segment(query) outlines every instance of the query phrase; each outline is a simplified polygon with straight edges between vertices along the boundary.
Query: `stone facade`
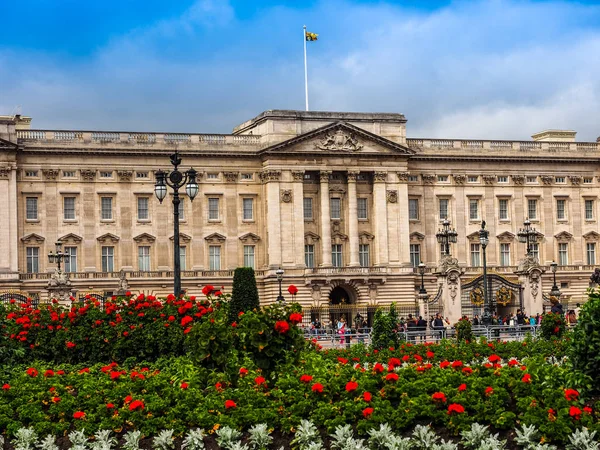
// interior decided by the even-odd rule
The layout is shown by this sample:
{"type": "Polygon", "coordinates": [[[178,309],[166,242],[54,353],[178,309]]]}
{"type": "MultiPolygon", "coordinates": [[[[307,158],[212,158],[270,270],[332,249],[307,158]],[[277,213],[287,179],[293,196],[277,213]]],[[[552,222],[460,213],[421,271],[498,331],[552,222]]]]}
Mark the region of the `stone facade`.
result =
{"type": "MultiPolygon", "coordinates": [[[[293,283],[300,287],[297,300],[307,306],[325,306],[334,287],[343,287],[350,303],[369,305],[399,303],[414,304],[421,277],[412,269],[418,258],[427,264],[426,288],[434,294],[445,281],[434,274],[441,252],[435,234],[446,215],[460,235],[451,250],[463,277],[473,277],[482,271],[478,236],[481,220],[486,220],[491,237],[486,256],[491,271],[517,278],[519,261],[525,256],[525,247],[515,236],[528,216],[541,239],[535,251],[542,268],[536,274],[535,292],[551,288],[551,271],[547,267],[553,259],[561,263],[558,276],[564,296],[581,301],[597,259],[600,180],[596,163],[600,150],[598,143],[574,142],[574,132],[547,131],[534,135],[537,140],[523,142],[406,138],[406,118],[400,114],[376,114],[287,111],[267,111],[235,128],[232,135],[30,130],[30,118],[0,118],[0,203],[4,212],[0,220],[0,290],[18,290],[47,297],[46,285],[55,267],[46,257],[58,241],[73,254],[68,270],[74,292],[116,292],[124,270],[130,290],[163,295],[172,291],[173,217],[169,196],[161,205],[153,194],[155,169],[169,170],[169,155],[178,150],[185,168],[194,167],[199,173],[200,191],[193,203],[183,194],[180,228],[184,288],[196,295],[206,283],[230,287],[233,268],[247,264],[255,267],[262,300],[267,303],[276,300],[278,285],[274,270],[281,266],[285,271],[283,286],[293,283]]],[[[454,315],[460,314],[460,302],[452,298],[454,315]]]]}

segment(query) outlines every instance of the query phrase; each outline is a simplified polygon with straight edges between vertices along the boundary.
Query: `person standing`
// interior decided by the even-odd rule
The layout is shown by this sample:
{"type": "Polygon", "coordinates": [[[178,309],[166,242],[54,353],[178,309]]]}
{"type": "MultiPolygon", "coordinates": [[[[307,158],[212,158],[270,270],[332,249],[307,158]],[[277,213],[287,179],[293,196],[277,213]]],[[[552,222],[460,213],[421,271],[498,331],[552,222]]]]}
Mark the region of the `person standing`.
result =
{"type": "Polygon", "coordinates": [[[337,328],[338,330],[337,331],[340,336],[340,344],[344,346],[345,340],[346,326],[346,322],[345,317],[341,317],[341,318],[338,322],[337,328]]]}

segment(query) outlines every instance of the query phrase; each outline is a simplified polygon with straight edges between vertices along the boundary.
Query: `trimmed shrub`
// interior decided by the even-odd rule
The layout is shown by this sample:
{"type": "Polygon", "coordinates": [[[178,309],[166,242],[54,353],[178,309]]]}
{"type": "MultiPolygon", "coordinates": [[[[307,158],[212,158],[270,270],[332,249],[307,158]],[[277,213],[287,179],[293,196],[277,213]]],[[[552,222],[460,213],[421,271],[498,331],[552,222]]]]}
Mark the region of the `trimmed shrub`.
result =
{"type": "Polygon", "coordinates": [[[591,377],[593,381],[592,385],[596,392],[600,391],[600,291],[589,291],[588,301],[582,306],[577,324],[574,330],[571,346],[571,358],[576,369],[591,377]]]}
{"type": "Polygon", "coordinates": [[[235,269],[233,283],[229,314],[229,322],[232,323],[238,320],[240,312],[244,312],[252,311],[259,308],[259,299],[254,270],[249,267],[241,267],[235,269]]]}
{"type": "Polygon", "coordinates": [[[455,326],[456,330],[456,336],[458,341],[471,341],[473,338],[472,330],[472,326],[471,322],[467,319],[463,319],[461,318],[455,326]]]}
{"type": "Polygon", "coordinates": [[[378,309],[375,313],[372,330],[372,346],[376,349],[382,349],[390,347],[397,347],[400,339],[397,332],[398,320],[394,304],[392,304],[388,313],[384,312],[382,309],[378,309]]]}

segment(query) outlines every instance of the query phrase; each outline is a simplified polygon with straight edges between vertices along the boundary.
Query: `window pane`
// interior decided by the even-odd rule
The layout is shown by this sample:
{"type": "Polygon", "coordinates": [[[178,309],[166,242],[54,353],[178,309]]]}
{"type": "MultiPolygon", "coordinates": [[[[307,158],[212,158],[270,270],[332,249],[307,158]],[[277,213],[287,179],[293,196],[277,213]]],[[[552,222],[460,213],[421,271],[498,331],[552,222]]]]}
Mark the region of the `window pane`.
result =
{"type": "Polygon", "coordinates": [[[27,273],[35,273],[39,272],[39,247],[27,247],[26,251],[27,259],[27,273]]]}
{"type": "Polygon", "coordinates": [[[448,217],[448,199],[439,199],[439,217],[441,220],[449,218],[448,217]]]}
{"type": "Polygon", "coordinates": [[[559,243],[559,265],[568,265],[568,244],[566,243],[559,243]]]}
{"type": "Polygon", "coordinates": [[[479,201],[476,199],[470,199],[469,204],[469,209],[470,213],[469,216],[470,220],[477,220],[479,217],[479,213],[478,209],[479,201]]]}
{"type": "Polygon", "coordinates": [[[67,256],[65,259],[65,263],[64,267],[66,272],[77,272],[77,247],[65,247],[64,249],[67,256]]]}
{"type": "Polygon", "coordinates": [[[305,245],[305,264],[307,268],[313,268],[314,266],[314,245],[307,245],[309,244],[305,245]]]}
{"type": "Polygon", "coordinates": [[[418,220],[419,218],[419,204],[418,199],[409,199],[409,220],[418,220]]]}
{"type": "Polygon", "coordinates": [[[187,264],[186,265],[187,260],[186,255],[187,255],[186,248],[185,246],[180,246],[180,270],[186,270],[187,264]]]}
{"type": "Polygon", "coordinates": [[[500,257],[501,257],[500,265],[503,266],[509,266],[510,264],[510,244],[506,243],[502,243],[501,246],[501,253],[500,257]]]}
{"type": "Polygon", "coordinates": [[[148,205],[148,198],[144,197],[138,197],[138,219],[141,220],[146,220],[149,218],[148,205]]]}
{"type": "Polygon", "coordinates": [[[114,272],[114,247],[110,246],[102,246],[102,272],[114,272]]]}
{"type": "Polygon", "coordinates": [[[181,200],[178,206],[179,220],[180,221],[185,220],[185,203],[182,201],[181,200]]]}
{"type": "Polygon", "coordinates": [[[508,200],[506,199],[500,199],[499,202],[499,216],[500,220],[507,220],[508,218],[508,200]]]}
{"type": "Polygon", "coordinates": [[[358,198],[357,201],[357,213],[358,219],[366,219],[368,218],[367,199],[365,198],[358,198]]]}
{"type": "Polygon", "coordinates": [[[528,218],[531,219],[536,220],[537,218],[537,199],[528,199],[528,218]]]}
{"type": "Polygon", "coordinates": [[[102,197],[101,200],[101,219],[106,220],[111,220],[112,218],[112,198],[110,197],[102,197]]]}
{"type": "Polygon", "coordinates": [[[471,244],[471,266],[475,267],[479,267],[480,265],[480,244],[471,244]]]}
{"type": "Polygon", "coordinates": [[[532,257],[534,257],[539,263],[539,244],[537,243],[534,243],[530,244],[530,249],[532,257]]]}
{"type": "Polygon", "coordinates": [[[421,261],[420,252],[420,244],[410,244],[410,258],[411,266],[414,267],[418,267],[421,261]]]}
{"type": "Polygon", "coordinates": [[[585,200],[585,219],[588,220],[593,220],[594,218],[593,210],[594,208],[594,201],[592,200],[585,200]]]}
{"type": "Polygon", "coordinates": [[[26,219],[29,220],[37,220],[38,218],[38,205],[37,200],[39,200],[35,197],[27,197],[26,200],[26,219]]]}
{"type": "Polygon", "coordinates": [[[342,245],[340,244],[335,244],[333,245],[332,246],[332,265],[335,267],[342,267],[342,245]]]}
{"type": "Polygon", "coordinates": [[[561,220],[565,219],[566,215],[565,210],[566,201],[564,200],[557,200],[557,219],[561,220]]]}
{"type": "Polygon", "coordinates": [[[305,197],[303,200],[304,218],[304,219],[311,220],[313,219],[313,199],[309,197],[305,197]]]}
{"type": "Polygon", "coordinates": [[[75,219],[75,197],[64,197],[63,202],[63,218],[66,220],[71,220],[75,219]]]}
{"type": "Polygon", "coordinates": [[[209,246],[209,270],[220,270],[221,266],[220,253],[221,247],[219,246],[209,246]]]}
{"type": "Polygon", "coordinates": [[[341,199],[339,198],[330,198],[330,203],[331,219],[340,219],[341,217],[341,199]]]}
{"type": "Polygon", "coordinates": [[[249,267],[254,269],[255,267],[255,246],[249,245],[245,245],[244,248],[244,267],[249,267]]]}
{"type": "Polygon", "coordinates": [[[148,246],[141,246],[139,247],[138,248],[138,254],[139,260],[138,262],[140,271],[150,271],[150,247],[148,246]]]}
{"type": "Polygon", "coordinates": [[[210,198],[208,199],[209,205],[209,220],[218,220],[219,218],[219,198],[210,198]]]}
{"type": "Polygon", "coordinates": [[[253,199],[251,198],[244,198],[243,201],[243,220],[253,220],[253,199]]]}
{"type": "Polygon", "coordinates": [[[587,264],[590,265],[595,265],[596,263],[595,252],[596,244],[594,243],[587,243],[587,264]]]}
{"type": "Polygon", "coordinates": [[[359,247],[359,263],[361,267],[368,267],[370,266],[369,255],[369,245],[367,244],[360,244],[359,247]]]}

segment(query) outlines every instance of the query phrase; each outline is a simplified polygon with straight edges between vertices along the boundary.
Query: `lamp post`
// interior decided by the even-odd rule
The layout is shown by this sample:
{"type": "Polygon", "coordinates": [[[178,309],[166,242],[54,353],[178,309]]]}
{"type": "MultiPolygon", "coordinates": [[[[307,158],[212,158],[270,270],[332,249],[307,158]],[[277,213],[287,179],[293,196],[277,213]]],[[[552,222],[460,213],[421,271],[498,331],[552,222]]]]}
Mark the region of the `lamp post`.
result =
{"type": "Polygon", "coordinates": [[[181,159],[177,152],[170,156],[170,161],[174,168],[171,172],[165,172],[159,169],[155,174],[156,178],[155,187],[155,194],[161,204],[167,193],[167,185],[173,189],[173,196],[174,234],[174,294],[177,299],[181,294],[180,236],[179,233],[179,203],[180,205],[179,189],[185,186],[185,191],[192,202],[198,193],[199,188],[196,179],[197,173],[192,167],[185,172],[180,171],[178,167],[181,163],[181,159]]]}
{"type": "Polygon", "coordinates": [[[426,326],[429,327],[429,304],[427,300],[427,291],[424,285],[424,275],[426,271],[426,266],[422,261],[418,266],[418,270],[421,277],[421,283],[418,296],[420,300],[424,302],[425,310],[424,315],[425,313],[425,320],[427,324],[426,326]]]}
{"type": "Polygon", "coordinates": [[[482,323],[487,326],[491,324],[492,318],[488,292],[487,271],[486,248],[489,242],[489,231],[485,229],[486,222],[482,221],[482,226],[479,232],[479,237],[480,243],[482,247],[483,259],[483,273],[484,295],[484,312],[482,318],[482,323]]]}
{"type": "Polygon", "coordinates": [[[57,267],[59,272],[61,271],[61,265],[62,261],[69,257],[69,254],[66,253],[62,251],[62,243],[58,241],[55,244],[55,252],[54,254],[51,250],[48,255],[48,259],[50,263],[57,263],[57,267]]]}
{"type": "Polygon", "coordinates": [[[280,266],[275,272],[279,285],[279,294],[276,300],[279,302],[284,302],[285,300],[282,294],[282,282],[284,271],[280,266]]]}
{"type": "Polygon", "coordinates": [[[553,285],[550,292],[550,295],[555,297],[560,298],[561,292],[556,283],[556,275],[558,264],[554,261],[552,261],[551,265],[550,263],[551,270],[553,274],[553,285]]]}
{"type": "Polygon", "coordinates": [[[443,245],[443,255],[450,256],[450,243],[456,243],[458,234],[455,229],[450,229],[450,222],[448,219],[444,219],[442,223],[443,228],[436,233],[437,242],[443,245]]]}
{"type": "Polygon", "coordinates": [[[526,255],[530,256],[532,252],[532,248],[531,244],[537,242],[537,237],[538,235],[536,229],[531,227],[531,223],[528,218],[523,222],[524,228],[519,230],[517,234],[519,242],[526,243],[526,255]]]}

